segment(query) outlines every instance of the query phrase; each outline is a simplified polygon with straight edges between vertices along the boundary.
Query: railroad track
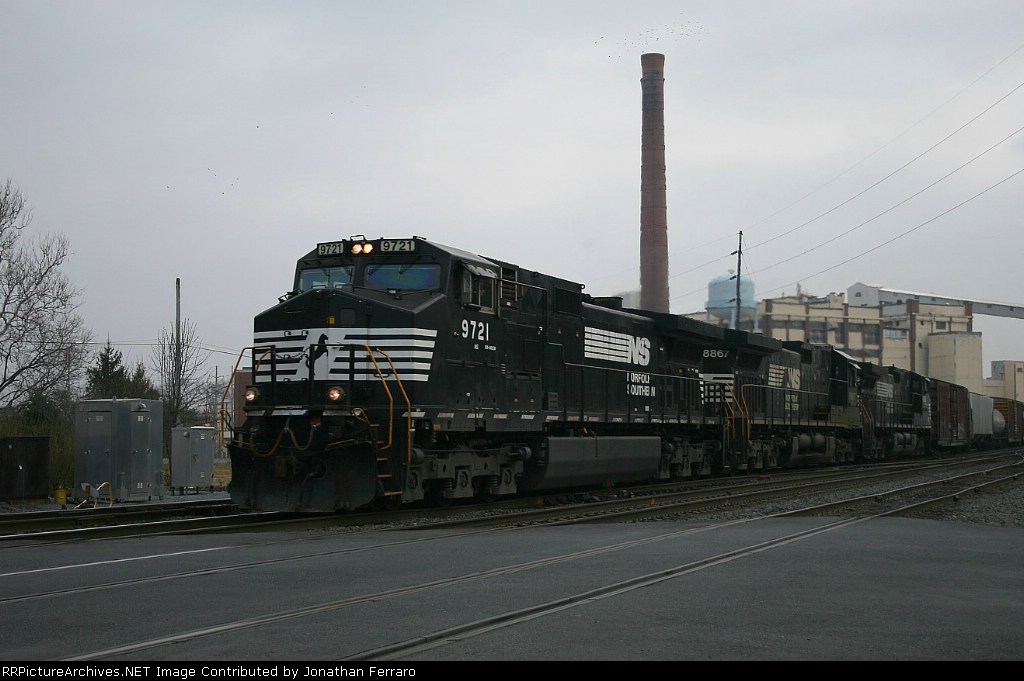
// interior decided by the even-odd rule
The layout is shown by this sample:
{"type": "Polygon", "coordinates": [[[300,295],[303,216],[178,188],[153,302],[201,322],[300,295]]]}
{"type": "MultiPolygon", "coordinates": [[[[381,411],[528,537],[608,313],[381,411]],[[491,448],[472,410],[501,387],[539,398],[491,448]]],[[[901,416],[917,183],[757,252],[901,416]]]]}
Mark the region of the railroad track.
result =
{"type": "MultiPolygon", "coordinates": [[[[767,538],[760,534],[755,541],[653,570],[633,571],[608,583],[580,585],[538,603],[497,608],[486,616],[441,618],[441,614],[466,615],[463,609],[436,610],[396,638],[392,627],[386,627],[376,642],[340,636],[332,659],[351,662],[412,659],[430,650],[603,600],[621,597],[634,590],[724,566],[738,560],[750,559],[765,551],[844,530],[878,518],[900,514],[915,514],[928,504],[983,490],[984,486],[1019,482],[1021,462],[996,462],[980,470],[931,471],[936,479],[893,488],[884,507],[879,507],[879,493],[856,495],[830,507],[817,502],[815,493],[803,500],[798,487],[809,493],[812,486],[824,482],[786,480],[797,506],[785,514],[755,512],[749,517],[661,525],[655,534],[582,548],[578,547],[523,561],[496,559],[488,569],[411,581],[403,584],[324,600],[302,606],[271,608],[159,634],[123,638],[120,642],[82,649],[63,658],[67,661],[138,659],[162,648],[161,659],[189,659],[190,650],[204,651],[222,637],[229,647],[240,633],[263,627],[279,633],[282,626],[296,626],[303,631],[329,613],[390,604],[419,603],[435,591],[444,603],[472,583],[505,585],[509,579],[531,570],[542,576],[549,569],[572,562],[581,566],[608,554],[627,553],[649,543],[683,541],[697,533],[713,532],[784,515],[822,516],[839,511],[843,514],[795,532],[792,525],[777,525],[784,530],[767,538]]],[[[355,564],[359,553],[391,552],[401,545],[458,542],[469,534],[518,532],[525,524],[485,527],[450,522],[431,533],[396,533],[392,542],[383,537],[369,544],[358,543],[328,544],[331,549],[305,549],[297,555],[240,562],[137,579],[19,595],[0,600],[7,604],[68,596],[88,590],[109,590],[145,586],[152,582],[282,566],[295,562],[326,559],[332,564],[355,564]]],[[[566,516],[561,523],[594,521],[567,506],[560,509],[566,516]]],[[[296,535],[277,536],[275,542],[296,542],[296,535]]],[[[747,496],[755,511],[764,497],[747,496]]],[[[736,502],[744,493],[732,488],[729,500],[736,502]]],[[[421,608],[411,606],[402,611],[410,616],[421,608]]],[[[891,471],[892,476],[906,475],[909,471],[891,471]]],[[[321,547],[320,543],[312,540],[309,547],[321,547]]],[[[345,622],[348,615],[330,621],[345,622]]]]}
{"type": "Polygon", "coordinates": [[[13,513],[0,516],[0,541],[35,539],[52,540],[80,538],[115,537],[180,530],[223,523],[239,522],[242,517],[234,504],[226,500],[203,500],[187,502],[174,502],[133,506],[116,506],[80,509],[13,513]]]}
{"type": "Polygon", "coordinates": [[[947,472],[1005,458],[1005,454],[935,462],[896,463],[884,467],[872,466],[853,472],[847,467],[662,485],[652,485],[511,499],[490,504],[335,514],[242,513],[227,499],[73,510],[15,513],[0,517],[0,544],[9,545],[15,541],[62,541],[197,532],[247,532],[382,529],[477,529],[599,522],[629,522],[696,514],[783,499],[805,497],[932,473],[945,476],[947,472]]]}
{"type": "Polygon", "coordinates": [[[827,473],[760,478],[732,485],[679,490],[586,503],[484,515],[468,515],[438,522],[418,524],[414,529],[492,528],[676,519],[684,517],[698,518],[699,514],[726,509],[732,510],[785,500],[809,499],[877,485],[893,484],[908,477],[931,475],[935,479],[885,491],[847,497],[840,501],[814,504],[792,514],[816,512],[820,514],[875,505],[876,510],[883,501],[895,503],[915,494],[922,500],[911,509],[918,512],[942,504],[953,503],[964,495],[1019,481],[1024,461],[1019,455],[1009,457],[979,457],[969,461],[915,466],[895,466],[883,471],[872,468],[853,474],[846,470],[827,473]]]}

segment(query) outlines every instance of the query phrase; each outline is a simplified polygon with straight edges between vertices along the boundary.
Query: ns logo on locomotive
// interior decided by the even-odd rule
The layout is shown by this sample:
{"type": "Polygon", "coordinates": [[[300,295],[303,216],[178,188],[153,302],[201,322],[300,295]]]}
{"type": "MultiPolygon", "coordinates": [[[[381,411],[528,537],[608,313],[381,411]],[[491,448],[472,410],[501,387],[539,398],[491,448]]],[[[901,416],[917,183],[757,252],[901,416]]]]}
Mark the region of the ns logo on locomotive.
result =
{"type": "MultiPolygon", "coordinates": [[[[972,412],[966,390],[906,371],[859,362],[830,346],[783,342],[670,314],[622,308],[621,299],[592,297],[577,283],[419,238],[371,239],[359,237],[320,244],[297,261],[292,290],[255,318],[243,422],[234,424],[228,446],[232,463],[231,498],[243,509],[326,512],[427,501],[444,505],[458,499],[490,499],[527,492],[701,476],[811,464],[862,461],[972,446],[972,428],[939,421],[972,412]]],[[[988,431],[990,445],[1009,438],[1007,409],[992,409],[988,431]]],[[[1021,404],[1009,406],[1019,430],[1021,404]]]]}

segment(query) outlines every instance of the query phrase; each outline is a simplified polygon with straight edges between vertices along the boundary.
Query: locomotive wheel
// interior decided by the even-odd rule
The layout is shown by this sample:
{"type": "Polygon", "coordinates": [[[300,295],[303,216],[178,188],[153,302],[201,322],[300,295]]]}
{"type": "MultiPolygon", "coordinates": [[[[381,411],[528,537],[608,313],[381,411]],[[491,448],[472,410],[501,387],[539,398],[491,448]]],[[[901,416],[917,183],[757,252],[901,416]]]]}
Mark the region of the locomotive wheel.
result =
{"type": "MultiPolygon", "coordinates": [[[[501,478],[497,475],[485,476],[475,481],[475,492],[478,499],[487,504],[493,503],[499,499],[501,495],[496,490],[500,489],[501,478]]],[[[506,470],[504,474],[507,481],[511,481],[511,472],[506,470]]]]}
{"type": "Polygon", "coordinates": [[[380,511],[395,511],[399,509],[402,503],[400,495],[391,495],[389,496],[380,496],[375,500],[374,504],[380,511]]]}
{"type": "Polygon", "coordinates": [[[443,492],[443,488],[435,486],[430,490],[429,497],[430,501],[436,506],[442,508],[447,508],[451,506],[453,502],[452,498],[444,496],[443,492]]]}

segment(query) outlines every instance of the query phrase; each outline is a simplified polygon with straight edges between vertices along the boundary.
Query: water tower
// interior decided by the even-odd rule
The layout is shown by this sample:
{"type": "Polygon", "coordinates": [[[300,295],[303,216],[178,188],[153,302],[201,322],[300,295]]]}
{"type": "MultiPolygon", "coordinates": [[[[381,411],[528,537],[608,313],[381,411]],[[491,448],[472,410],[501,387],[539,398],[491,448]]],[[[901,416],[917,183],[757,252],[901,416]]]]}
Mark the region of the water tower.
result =
{"type": "Polygon", "coordinates": [[[711,280],[708,285],[708,300],[706,304],[706,310],[709,321],[712,317],[727,322],[728,328],[740,328],[750,330],[756,330],[756,317],[757,303],[754,284],[749,277],[739,276],[739,302],[737,306],[737,281],[735,271],[731,269],[728,274],[717,277],[711,280]],[[737,325],[737,311],[739,316],[737,325]]]}

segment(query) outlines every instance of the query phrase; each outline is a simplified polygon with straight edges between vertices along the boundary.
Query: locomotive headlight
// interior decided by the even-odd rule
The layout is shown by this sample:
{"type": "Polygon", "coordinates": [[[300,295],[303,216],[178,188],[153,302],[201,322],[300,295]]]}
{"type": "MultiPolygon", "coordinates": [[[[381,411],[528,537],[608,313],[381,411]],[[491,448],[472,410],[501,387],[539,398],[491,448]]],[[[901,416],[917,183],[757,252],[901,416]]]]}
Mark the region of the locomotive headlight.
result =
{"type": "Polygon", "coordinates": [[[340,387],[335,386],[329,388],[327,392],[327,399],[333,402],[337,402],[343,400],[345,396],[344,390],[340,387]]]}
{"type": "Polygon", "coordinates": [[[351,254],[356,255],[362,253],[363,249],[363,245],[359,243],[353,243],[351,247],[351,254]]]}
{"type": "Polygon", "coordinates": [[[245,390],[244,396],[245,402],[251,404],[255,402],[259,399],[260,393],[258,389],[254,387],[250,387],[245,390]]]}
{"type": "Polygon", "coordinates": [[[373,252],[374,248],[373,244],[371,243],[367,243],[363,245],[363,251],[365,254],[369,254],[373,252]]]}

